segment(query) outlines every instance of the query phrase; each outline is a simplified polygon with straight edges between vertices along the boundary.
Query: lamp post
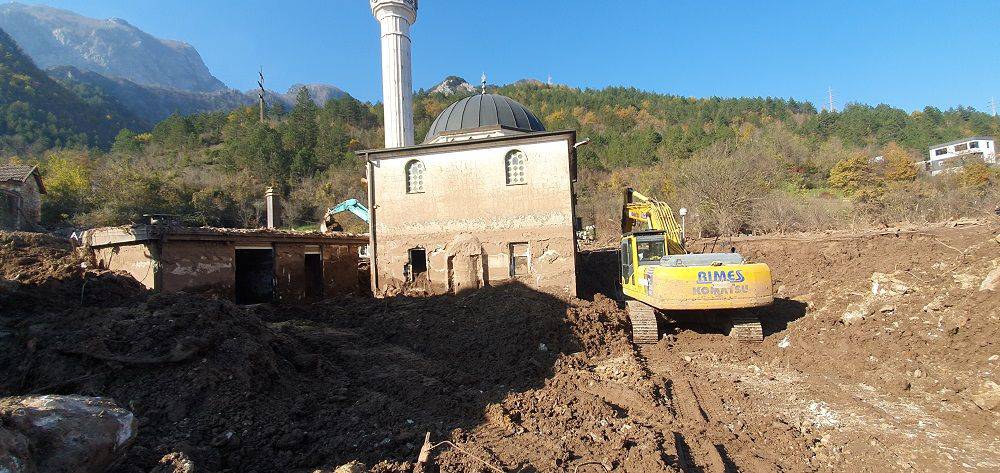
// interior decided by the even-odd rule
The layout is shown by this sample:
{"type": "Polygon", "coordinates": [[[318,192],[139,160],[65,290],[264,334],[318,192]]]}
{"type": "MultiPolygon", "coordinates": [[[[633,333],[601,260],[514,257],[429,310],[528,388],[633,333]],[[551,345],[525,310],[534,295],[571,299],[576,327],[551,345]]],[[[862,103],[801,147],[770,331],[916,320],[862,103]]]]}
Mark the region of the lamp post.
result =
{"type": "Polygon", "coordinates": [[[686,234],[686,221],[687,209],[683,207],[679,209],[679,214],[681,218],[681,242],[682,246],[685,246],[686,234]]]}

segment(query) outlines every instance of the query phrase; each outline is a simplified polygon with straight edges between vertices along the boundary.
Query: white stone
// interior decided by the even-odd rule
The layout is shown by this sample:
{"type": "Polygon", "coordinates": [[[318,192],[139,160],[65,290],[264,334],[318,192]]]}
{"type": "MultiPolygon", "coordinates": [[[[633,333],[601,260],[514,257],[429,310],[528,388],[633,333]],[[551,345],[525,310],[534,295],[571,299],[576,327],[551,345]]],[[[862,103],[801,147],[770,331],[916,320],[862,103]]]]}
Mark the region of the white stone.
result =
{"type": "Polygon", "coordinates": [[[910,287],[901,281],[886,274],[876,272],[871,275],[872,284],[871,289],[872,295],[881,296],[890,296],[907,294],[914,291],[910,287]]]}
{"type": "Polygon", "coordinates": [[[1000,265],[989,272],[982,282],[979,288],[980,291],[1000,291],[1000,265]]]}
{"type": "Polygon", "coordinates": [[[971,399],[978,407],[984,410],[994,411],[1000,408],[1000,385],[991,380],[987,380],[972,394],[971,399]]]}
{"type": "Polygon", "coordinates": [[[970,289],[974,288],[976,283],[978,279],[975,275],[966,273],[959,274],[955,274],[952,276],[955,282],[959,284],[962,289],[970,289]]]}

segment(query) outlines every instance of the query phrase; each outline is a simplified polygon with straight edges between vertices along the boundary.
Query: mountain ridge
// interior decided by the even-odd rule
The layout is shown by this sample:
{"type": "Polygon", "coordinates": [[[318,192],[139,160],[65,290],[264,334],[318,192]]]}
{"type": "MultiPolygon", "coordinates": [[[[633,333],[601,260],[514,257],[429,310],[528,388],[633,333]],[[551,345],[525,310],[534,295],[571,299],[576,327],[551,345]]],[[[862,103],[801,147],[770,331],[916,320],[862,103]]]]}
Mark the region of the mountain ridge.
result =
{"type": "Polygon", "coordinates": [[[141,85],[123,78],[106,76],[92,71],[81,70],[73,66],[57,66],[46,70],[47,74],[61,84],[86,99],[93,97],[113,98],[148,123],[154,124],[175,113],[187,115],[233,109],[254,103],[255,99],[233,88],[210,92],[194,92],[175,89],[141,85]]]}
{"type": "Polygon", "coordinates": [[[461,93],[468,93],[477,90],[474,86],[461,77],[452,75],[449,75],[439,82],[427,92],[432,93],[440,93],[446,95],[451,95],[461,93]]]}
{"type": "Polygon", "coordinates": [[[100,20],[83,16],[71,11],[40,5],[27,5],[19,3],[0,4],[0,29],[4,29],[20,46],[23,51],[42,69],[61,66],[71,66],[110,77],[120,77],[138,84],[198,92],[212,92],[228,89],[225,85],[211,73],[194,46],[181,41],[160,39],[119,18],[100,20]]]}
{"type": "Polygon", "coordinates": [[[7,33],[0,29],[0,148],[6,152],[69,146],[92,146],[107,147],[121,129],[142,127],[142,121],[114,98],[98,98],[94,100],[87,100],[70,91],[43,72],[19,47],[7,33]]]}

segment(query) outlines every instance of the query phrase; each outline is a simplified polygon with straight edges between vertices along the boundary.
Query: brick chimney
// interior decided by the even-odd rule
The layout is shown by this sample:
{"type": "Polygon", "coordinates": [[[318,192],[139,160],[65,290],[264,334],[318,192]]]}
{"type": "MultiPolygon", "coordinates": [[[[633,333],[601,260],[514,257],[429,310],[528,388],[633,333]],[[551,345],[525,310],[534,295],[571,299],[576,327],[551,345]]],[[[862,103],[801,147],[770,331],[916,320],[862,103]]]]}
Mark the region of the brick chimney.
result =
{"type": "Polygon", "coordinates": [[[268,187],[265,192],[266,227],[271,229],[281,227],[281,214],[280,199],[277,195],[273,187],[268,187]]]}

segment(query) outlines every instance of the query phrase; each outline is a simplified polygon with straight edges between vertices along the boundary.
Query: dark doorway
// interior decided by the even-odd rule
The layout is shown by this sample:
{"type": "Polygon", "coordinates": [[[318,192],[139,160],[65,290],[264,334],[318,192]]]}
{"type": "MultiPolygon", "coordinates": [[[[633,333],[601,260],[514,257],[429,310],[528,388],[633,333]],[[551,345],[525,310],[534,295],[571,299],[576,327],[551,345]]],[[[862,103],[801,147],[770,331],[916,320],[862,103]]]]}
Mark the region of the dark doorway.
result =
{"type": "Polygon", "coordinates": [[[409,250],[409,257],[411,276],[411,280],[415,280],[422,275],[426,273],[427,267],[426,250],[422,248],[413,248],[409,250]]]}
{"type": "Polygon", "coordinates": [[[249,304],[269,302],[273,299],[275,282],[274,271],[274,254],[272,249],[236,249],[235,254],[235,300],[237,304],[249,304]]]}
{"type": "Polygon", "coordinates": [[[320,300],[324,295],[323,270],[322,259],[320,253],[311,254],[307,253],[305,256],[305,274],[307,286],[306,287],[306,297],[311,300],[320,300]]]}

